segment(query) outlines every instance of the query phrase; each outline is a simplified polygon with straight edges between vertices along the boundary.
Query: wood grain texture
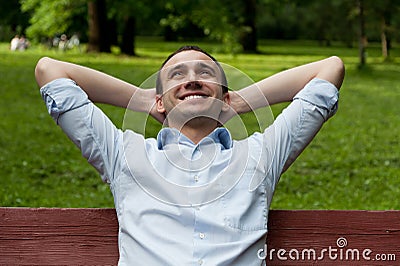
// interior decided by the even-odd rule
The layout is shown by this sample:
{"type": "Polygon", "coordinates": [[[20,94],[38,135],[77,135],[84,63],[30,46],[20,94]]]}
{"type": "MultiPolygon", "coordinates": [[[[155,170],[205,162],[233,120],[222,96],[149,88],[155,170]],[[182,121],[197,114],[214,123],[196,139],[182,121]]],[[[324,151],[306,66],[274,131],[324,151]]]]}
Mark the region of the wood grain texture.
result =
{"type": "Polygon", "coordinates": [[[0,208],[0,265],[116,265],[118,260],[118,246],[117,242],[118,226],[115,210],[111,209],[64,209],[42,208],[35,209],[27,208],[0,208]]]}
{"type": "MultiPolygon", "coordinates": [[[[266,246],[266,253],[260,253],[260,256],[266,256],[267,265],[400,265],[400,211],[290,211],[272,210],[269,215],[269,231],[266,246]]],[[[118,249],[117,245],[118,223],[114,209],[71,209],[49,208],[0,208],[0,265],[116,265],[118,260],[118,249]]]]}
{"type": "Polygon", "coordinates": [[[277,211],[271,212],[269,223],[269,231],[267,241],[267,253],[269,261],[268,265],[400,265],[400,211],[322,211],[277,211]],[[282,249],[280,260],[277,255],[279,249],[282,249]],[[275,251],[270,254],[273,248],[275,251]]]}

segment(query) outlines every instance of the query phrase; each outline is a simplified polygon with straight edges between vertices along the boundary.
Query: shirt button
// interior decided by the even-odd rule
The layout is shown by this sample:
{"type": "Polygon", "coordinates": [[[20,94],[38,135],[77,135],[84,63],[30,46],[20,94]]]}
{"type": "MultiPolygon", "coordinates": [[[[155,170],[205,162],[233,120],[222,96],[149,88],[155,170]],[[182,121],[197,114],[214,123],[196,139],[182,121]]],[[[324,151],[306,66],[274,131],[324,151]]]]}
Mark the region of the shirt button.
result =
{"type": "Polygon", "coordinates": [[[194,181],[197,182],[199,181],[199,176],[197,175],[194,176],[194,181]]]}
{"type": "Polygon", "coordinates": [[[201,265],[203,264],[203,260],[199,259],[201,260],[198,260],[198,264],[201,265]]]}
{"type": "Polygon", "coordinates": [[[199,233],[199,235],[200,239],[204,239],[205,238],[205,234],[203,233],[199,233]]]}

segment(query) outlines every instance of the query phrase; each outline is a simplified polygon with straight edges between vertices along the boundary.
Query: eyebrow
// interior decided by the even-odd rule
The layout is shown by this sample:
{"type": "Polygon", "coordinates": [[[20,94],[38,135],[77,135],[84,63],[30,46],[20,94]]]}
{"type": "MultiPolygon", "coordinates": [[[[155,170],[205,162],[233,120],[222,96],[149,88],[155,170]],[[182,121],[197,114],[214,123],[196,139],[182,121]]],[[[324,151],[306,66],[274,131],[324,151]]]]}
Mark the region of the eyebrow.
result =
{"type": "Polygon", "coordinates": [[[167,71],[167,77],[169,77],[172,73],[173,72],[176,70],[188,68],[187,67],[184,63],[179,63],[181,64],[178,64],[174,66],[167,71]]]}
{"type": "Polygon", "coordinates": [[[204,62],[199,62],[195,65],[202,67],[200,68],[206,68],[210,70],[211,72],[212,70],[213,75],[216,75],[216,71],[215,70],[211,65],[207,64],[204,62]]]}
{"type": "MultiPolygon", "coordinates": [[[[174,71],[178,70],[187,69],[188,67],[186,63],[179,63],[169,68],[167,72],[167,77],[171,77],[170,76],[174,71]]],[[[216,75],[216,69],[214,69],[211,65],[206,63],[202,61],[196,63],[196,67],[203,68],[205,68],[211,71],[213,75],[216,75]]]]}

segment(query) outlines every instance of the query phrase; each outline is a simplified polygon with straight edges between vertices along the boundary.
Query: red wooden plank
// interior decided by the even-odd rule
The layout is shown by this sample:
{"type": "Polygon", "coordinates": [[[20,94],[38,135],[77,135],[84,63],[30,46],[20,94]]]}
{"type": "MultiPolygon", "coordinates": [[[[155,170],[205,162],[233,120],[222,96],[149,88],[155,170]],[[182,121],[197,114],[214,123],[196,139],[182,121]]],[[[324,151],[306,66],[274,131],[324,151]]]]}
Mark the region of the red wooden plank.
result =
{"type": "Polygon", "coordinates": [[[272,211],[269,218],[269,232],[265,249],[268,251],[262,255],[267,255],[268,265],[399,265],[400,257],[400,211],[272,211]]]}
{"type": "MultiPolygon", "coordinates": [[[[400,260],[400,211],[271,211],[269,219],[269,232],[265,248],[266,254],[260,251],[259,256],[266,256],[269,265],[398,265],[400,260]]],[[[0,208],[0,265],[76,265],[116,265],[118,260],[117,236],[118,230],[118,224],[114,209],[69,209],[47,208],[0,208]]]]}
{"type": "Polygon", "coordinates": [[[0,265],[111,265],[116,265],[118,260],[118,253],[117,240],[118,226],[114,209],[85,209],[11,208],[0,208],[0,265]]]}

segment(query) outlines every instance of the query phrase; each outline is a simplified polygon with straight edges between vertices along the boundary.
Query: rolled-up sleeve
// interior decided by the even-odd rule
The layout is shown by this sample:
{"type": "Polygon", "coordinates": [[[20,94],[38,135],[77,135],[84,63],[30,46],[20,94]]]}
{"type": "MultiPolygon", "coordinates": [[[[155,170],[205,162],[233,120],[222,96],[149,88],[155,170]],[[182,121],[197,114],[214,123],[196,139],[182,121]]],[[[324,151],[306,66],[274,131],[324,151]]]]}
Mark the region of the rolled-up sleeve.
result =
{"type": "Polygon", "coordinates": [[[40,91],[49,113],[54,120],[61,128],[64,132],[81,151],[83,155],[88,161],[100,174],[104,182],[111,182],[119,170],[119,158],[121,154],[122,133],[102,111],[89,100],[87,95],[73,80],[62,78],[53,81],[43,86],[40,91]]]}
{"type": "Polygon", "coordinates": [[[88,97],[84,91],[76,85],[76,83],[72,80],[64,78],[60,78],[48,83],[43,86],[40,90],[41,95],[46,105],[48,112],[57,124],[59,116],[65,112],[78,108],[86,104],[90,103],[88,97]]]}
{"type": "Polygon", "coordinates": [[[335,86],[329,82],[321,79],[315,78],[308,83],[294,98],[294,101],[298,99],[309,103],[319,108],[317,110],[325,110],[321,114],[324,118],[326,120],[333,116],[336,112],[338,107],[339,92],[335,86]]]}

